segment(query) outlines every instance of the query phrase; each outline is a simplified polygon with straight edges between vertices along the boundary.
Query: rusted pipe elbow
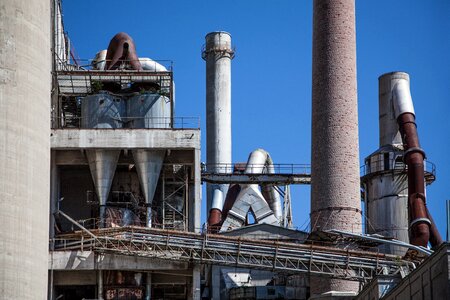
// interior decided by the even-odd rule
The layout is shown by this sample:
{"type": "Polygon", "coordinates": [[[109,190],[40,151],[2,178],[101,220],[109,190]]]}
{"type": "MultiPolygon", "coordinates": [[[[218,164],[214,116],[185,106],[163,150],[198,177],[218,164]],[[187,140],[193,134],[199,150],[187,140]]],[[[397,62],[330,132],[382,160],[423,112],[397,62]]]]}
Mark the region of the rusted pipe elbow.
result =
{"type": "Polygon", "coordinates": [[[136,51],[135,45],[133,39],[127,34],[123,32],[120,32],[113,37],[110,42],[107,51],[106,57],[106,61],[105,70],[111,70],[116,69],[123,63],[128,64],[132,69],[137,70],[142,70],[142,67],[139,61],[136,51]]]}

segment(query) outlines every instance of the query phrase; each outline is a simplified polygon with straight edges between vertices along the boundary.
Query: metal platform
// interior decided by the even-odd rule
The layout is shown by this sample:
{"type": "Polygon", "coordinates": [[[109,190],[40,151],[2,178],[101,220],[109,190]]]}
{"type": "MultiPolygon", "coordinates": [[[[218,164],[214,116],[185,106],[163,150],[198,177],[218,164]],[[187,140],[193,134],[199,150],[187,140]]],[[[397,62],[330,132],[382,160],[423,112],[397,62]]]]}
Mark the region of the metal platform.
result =
{"type": "Polygon", "coordinates": [[[134,83],[142,83],[147,82],[156,83],[160,86],[161,90],[167,90],[170,95],[170,99],[173,92],[172,87],[173,73],[169,71],[165,72],[144,71],[126,70],[63,70],[55,72],[60,95],[81,96],[89,94],[94,92],[98,83],[105,82],[114,82],[123,85],[134,83]]]}
{"type": "MultiPolygon", "coordinates": [[[[234,183],[239,184],[273,184],[278,185],[301,184],[311,184],[311,176],[310,165],[302,164],[273,164],[274,173],[252,174],[246,174],[240,171],[231,171],[236,169],[236,164],[207,164],[202,167],[202,182],[221,184],[225,183],[230,184],[234,183]]],[[[263,169],[264,165],[251,165],[248,167],[253,167],[256,169],[263,169]]]]}
{"type": "Polygon", "coordinates": [[[264,241],[214,235],[156,229],[141,227],[128,227],[97,229],[90,231],[79,225],[82,231],[57,236],[55,240],[55,250],[90,250],[100,253],[110,253],[168,260],[175,260],[201,264],[208,264],[252,268],[291,273],[308,273],[312,275],[324,276],[356,281],[368,281],[378,275],[394,276],[399,274],[403,276],[408,274],[415,269],[415,262],[404,260],[396,256],[364,251],[347,250],[330,247],[289,243],[274,241],[264,241]]]}

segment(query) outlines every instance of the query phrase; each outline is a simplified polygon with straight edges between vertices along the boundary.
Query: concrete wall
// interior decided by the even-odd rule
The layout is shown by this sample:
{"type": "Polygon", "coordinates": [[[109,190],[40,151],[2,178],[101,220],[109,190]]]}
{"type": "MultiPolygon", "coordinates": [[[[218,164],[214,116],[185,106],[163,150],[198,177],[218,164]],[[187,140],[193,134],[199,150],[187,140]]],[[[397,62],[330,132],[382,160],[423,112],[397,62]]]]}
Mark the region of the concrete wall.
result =
{"type": "Polygon", "coordinates": [[[50,92],[51,86],[50,1],[32,0],[2,0],[0,7],[0,229],[0,292],[2,299],[45,299],[47,290],[47,271],[46,260],[48,249],[48,226],[50,166],[50,92]]]}
{"type": "Polygon", "coordinates": [[[435,253],[425,261],[413,272],[401,281],[392,291],[381,299],[385,300],[441,300],[450,299],[450,244],[445,244],[435,253]]]}

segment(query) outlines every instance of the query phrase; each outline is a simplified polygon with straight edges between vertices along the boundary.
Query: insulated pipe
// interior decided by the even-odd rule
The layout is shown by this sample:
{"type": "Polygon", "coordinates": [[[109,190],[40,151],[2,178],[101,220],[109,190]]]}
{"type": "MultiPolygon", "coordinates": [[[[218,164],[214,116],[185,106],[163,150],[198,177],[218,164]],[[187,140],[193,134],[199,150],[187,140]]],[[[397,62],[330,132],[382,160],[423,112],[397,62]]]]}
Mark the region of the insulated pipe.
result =
{"type": "MultiPolygon", "coordinates": [[[[262,149],[256,149],[250,154],[246,168],[244,173],[251,174],[257,174],[268,173],[272,174],[275,172],[273,164],[273,161],[268,152],[262,149]]],[[[262,187],[262,191],[263,195],[274,214],[277,219],[281,222],[282,214],[281,203],[280,198],[278,193],[275,189],[273,185],[266,185],[262,187]]]]}
{"type": "MultiPolygon", "coordinates": [[[[281,204],[280,195],[273,184],[262,185],[262,193],[265,198],[266,199],[276,218],[281,222],[282,218],[283,218],[281,204]]],[[[275,173],[275,169],[273,165],[273,161],[269,153],[267,153],[266,168],[266,172],[269,174],[273,174],[275,173]]]]}
{"type": "MultiPolygon", "coordinates": [[[[219,189],[215,189],[213,195],[212,207],[209,213],[208,224],[209,227],[219,226],[221,221],[222,210],[223,206],[223,192],[219,189]]],[[[211,232],[216,230],[213,228],[211,228],[211,232]]]]}
{"type": "Polygon", "coordinates": [[[430,239],[430,229],[432,225],[426,206],[425,186],[424,175],[424,165],[425,153],[420,147],[415,120],[415,115],[408,81],[404,79],[400,79],[394,87],[392,92],[394,109],[405,150],[404,159],[408,167],[408,197],[410,224],[410,244],[426,247],[430,240],[432,247],[440,245],[442,240],[437,230],[433,230],[433,235],[430,239]]]}
{"type": "Polygon", "coordinates": [[[137,70],[142,70],[142,67],[139,61],[136,51],[134,42],[130,36],[124,32],[120,32],[113,37],[110,42],[107,51],[106,57],[106,61],[105,70],[119,69],[121,63],[126,63],[130,65],[132,69],[137,70]]]}

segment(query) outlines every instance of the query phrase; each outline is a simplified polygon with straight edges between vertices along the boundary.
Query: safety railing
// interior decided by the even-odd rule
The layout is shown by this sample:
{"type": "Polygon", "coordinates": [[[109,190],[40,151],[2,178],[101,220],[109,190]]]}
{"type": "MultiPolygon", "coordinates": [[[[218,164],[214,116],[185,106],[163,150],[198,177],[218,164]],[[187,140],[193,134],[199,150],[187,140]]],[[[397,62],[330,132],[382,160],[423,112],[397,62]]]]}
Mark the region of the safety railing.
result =
{"type": "Polygon", "coordinates": [[[200,129],[200,117],[138,117],[104,118],[99,118],[72,116],[64,116],[62,117],[52,117],[52,129],[60,128],[71,129],[69,128],[82,129],[114,129],[118,130],[123,129],[200,129]],[[87,124],[104,124],[95,128],[88,128],[88,126],[84,126],[85,122],[87,124]]]}
{"type": "MultiPolygon", "coordinates": [[[[379,160],[374,157],[369,158],[371,159],[366,159],[365,163],[360,168],[360,177],[366,178],[378,174],[386,172],[393,172],[399,174],[403,173],[407,173],[408,166],[403,162],[401,156],[394,159],[388,158],[383,158],[381,155],[379,160]]],[[[428,184],[434,181],[436,176],[436,168],[435,164],[427,160],[424,163],[425,180],[426,180],[428,184]]]]}
{"type": "Polygon", "coordinates": [[[217,164],[202,164],[202,173],[228,174],[232,173],[239,174],[300,174],[311,174],[311,166],[308,164],[274,164],[270,166],[270,171],[265,164],[257,164],[235,163],[219,163],[217,164]]]}
{"type": "MultiPolygon", "coordinates": [[[[107,62],[111,62],[111,60],[106,60],[84,59],[71,60],[70,62],[63,60],[56,56],[56,65],[57,71],[87,70],[96,70],[103,71],[104,67],[107,62]]],[[[173,70],[173,60],[157,60],[142,58],[138,61],[143,65],[144,65],[148,68],[152,68],[153,70],[143,70],[146,72],[156,72],[154,70],[161,70],[161,66],[165,68],[168,72],[173,70]]],[[[125,60],[121,59],[119,64],[123,66],[131,65],[134,60],[125,60]]]]}

